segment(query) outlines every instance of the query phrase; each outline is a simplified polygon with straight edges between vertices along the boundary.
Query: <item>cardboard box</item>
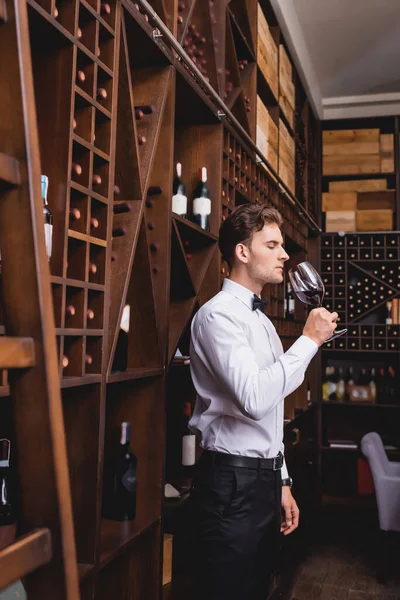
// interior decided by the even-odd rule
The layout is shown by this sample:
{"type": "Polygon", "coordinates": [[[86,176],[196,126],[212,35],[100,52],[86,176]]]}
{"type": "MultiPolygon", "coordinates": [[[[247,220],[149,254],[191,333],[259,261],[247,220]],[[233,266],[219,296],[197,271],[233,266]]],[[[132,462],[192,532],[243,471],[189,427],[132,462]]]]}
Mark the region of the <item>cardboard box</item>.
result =
{"type": "Polygon", "coordinates": [[[327,193],[322,193],[322,212],[333,211],[348,211],[357,209],[357,192],[350,192],[334,193],[331,192],[327,193]]]}
{"type": "Polygon", "coordinates": [[[382,191],[387,189],[387,179],[366,179],[364,180],[340,181],[335,181],[329,182],[329,192],[357,192],[378,191],[382,191]]]}
{"type": "Polygon", "coordinates": [[[357,194],[357,209],[361,210],[370,209],[388,209],[394,211],[395,207],[395,197],[396,193],[395,190],[388,190],[384,191],[361,192],[357,194]]]}
{"type": "Polygon", "coordinates": [[[273,38],[269,28],[268,23],[262,10],[258,3],[258,25],[257,48],[257,63],[277,100],[279,96],[279,84],[278,77],[279,73],[278,68],[278,48],[273,38]]]}
{"type": "Polygon", "coordinates": [[[326,226],[325,228],[326,232],[331,232],[335,233],[341,231],[356,231],[356,211],[327,211],[326,214],[326,226]]]}
{"type": "Polygon", "coordinates": [[[381,209],[377,210],[356,210],[356,225],[357,231],[389,231],[393,229],[393,211],[388,209],[381,209]]]}

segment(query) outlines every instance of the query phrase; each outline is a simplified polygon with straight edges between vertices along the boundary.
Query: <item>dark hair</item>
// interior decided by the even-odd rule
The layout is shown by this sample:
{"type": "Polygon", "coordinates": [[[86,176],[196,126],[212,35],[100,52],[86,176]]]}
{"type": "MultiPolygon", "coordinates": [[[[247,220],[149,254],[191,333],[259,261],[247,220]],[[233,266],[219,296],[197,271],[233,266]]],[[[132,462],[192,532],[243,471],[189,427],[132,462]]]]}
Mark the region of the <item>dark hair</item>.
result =
{"type": "Polygon", "coordinates": [[[280,229],[284,223],[281,214],[275,209],[265,205],[245,204],[235,208],[222,224],[219,231],[219,247],[223,258],[231,269],[235,253],[236,245],[240,243],[250,246],[254,233],[263,229],[264,225],[276,224],[280,229]]]}

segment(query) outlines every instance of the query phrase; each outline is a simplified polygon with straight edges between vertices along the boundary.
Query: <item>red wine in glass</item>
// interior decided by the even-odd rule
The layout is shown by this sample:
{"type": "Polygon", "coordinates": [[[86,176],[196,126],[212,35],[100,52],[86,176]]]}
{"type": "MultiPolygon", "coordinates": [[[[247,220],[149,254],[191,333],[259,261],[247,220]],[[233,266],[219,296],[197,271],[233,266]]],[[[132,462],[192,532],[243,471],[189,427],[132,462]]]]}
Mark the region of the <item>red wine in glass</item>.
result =
{"type": "MultiPolygon", "coordinates": [[[[325,290],[323,282],[319,274],[309,262],[306,261],[299,264],[288,272],[292,288],[299,300],[303,303],[311,306],[314,308],[322,306],[325,290]]],[[[324,342],[326,343],[346,333],[348,329],[336,330],[331,337],[324,342]]]]}

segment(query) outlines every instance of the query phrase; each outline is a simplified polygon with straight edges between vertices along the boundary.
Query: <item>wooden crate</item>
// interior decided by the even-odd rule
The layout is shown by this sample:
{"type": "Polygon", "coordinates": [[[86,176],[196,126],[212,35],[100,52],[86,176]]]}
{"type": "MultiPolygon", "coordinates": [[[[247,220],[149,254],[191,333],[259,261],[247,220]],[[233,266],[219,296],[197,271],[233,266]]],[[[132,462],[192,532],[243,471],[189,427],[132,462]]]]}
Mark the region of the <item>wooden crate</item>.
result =
{"type": "Polygon", "coordinates": [[[377,210],[384,209],[388,209],[394,212],[395,206],[395,190],[384,190],[386,191],[361,192],[357,194],[357,209],[360,210],[373,209],[377,210]]]}
{"type": "Polygon", "coordinates": [[[286,164],[279,156],[278,167],[278,173],[281,178],[288,187],[293,194],[295,194],[295,166],[286,164]]]}
{"type": "Polygon", "coordinates": [[[336,156],[353,154],[358,155],[379,155],[380,151],[380,146],[379,141],[351,141],[347,142],[341,142],[323,143],[323,156],[336,156]]]}
{"type": "Polygon", "coordinates": [[[382,191],[387,189],[387,183],[386,179],[367,179],[365,180],[337,181],[329,182],[329,192],[333,192],[337,193],[342,192],[359,192],[378,191],[382,191]]]}
{"type": "Polygon", "coordinates": [[[340,175],[353,174],[376,173],[380,173],[380,158],[379,154],[365,155],[347,154],[349,155],[329,156],[323,156],[323,171],[324,175],[340,175]]]}
{"type": "Polygon", "coordinates": [[[269,28],[268,23],[259,4],[258,6],[258,25],[257,48],[257,62],[262,72],[274,95],[278,99],[279,95],[278,58],[278,48],[273,38],[269,28]]]}
{"type": "MultiPolygon", "coordinates": [[[[274,150],[269,143],[267,143],[265,152],[264,154],[271,166],[275,171],[277,174],[278,172],[278,156],[276,152],[274,150]]],[[[262,165],[268,173],[272,176],[272,174],[270,174],[268,169],[267,169],[263,163],[261,163],[262,165]]]]}
{"type": "Polygon", "coordinates": [[[325,230],[332,233],[342,231],[356,231],[356,211],[327,211],[326,214],[326,219],[325,230]]]}
{"type": "Polygon", "coordinates": [[[323,131],[323,143],[342,142],[360,142],[364,141],[371,142],[379,142],[380,136],[380,129],[346,129],[344,130],[329,130],[323,131]]]}
{"type": "Polygon", "coordinates": [[[163,564],[162,581],[162,585],[166,585],[171,582],[172,578],[172,566],[173,544],[173,535],[169,534],[164,534],[163,547],[163,564]]]}
{"type": "Polygon", "coordinates": [[[385,231],[392,230],[393,226],[393,211],[388,209],[381,209],[377,210],[356,210],[356,227],[358,231],[385,231]]]}
{"type": "Polygon", "coordinates": [[[339,193],[330,192],[322,194],[322,212],[333,211],[348,211],[357,209],[357,192],[345,192],[339,193]]]}
{"type": "Polygon", "coordinates": [[[295,109],[295,87],[293,83],[293,71],[291,63],[289,58],[283,45],[281,44],[279,47],[279,94],[284,97],[287,105],[293,110],[295,109]]]}
{"type": "Polygon", "coordinates": [[[283,111],[291,127],[294,129],[295,119],[295,112],[294,110],[289,103],[286,97],[280,94],[279,99],[279,105],[283,111]]]}
{"type": "MultiPolygon", "coordinates": [[[[257,96],[257,140],[260,135],[260,141],[263,146],[266,141],[270,145],[276,154],[278,151],[278,128],[271,116],[267,108],[264,104],[259,96],[257,96]],[[263,142],[264,137],[265,138],[265,142],[263,142]]],[[[260,146],[260,150],[263,151],[261,147],[260,146]]],[[[256,142],[256,143],[258,147],[258,142],[256,142]]]]}
{"type": "Polygon", "coordinates": [[[290,164],[295,158],[295,141],[291,136],[283,121],[280,118],[279,123],[279,157],[283,157],[284,162],[290,164]]]}
{"type": "Polygon", "coordinates": [[[390,173],[394,172],[394,134],[381,134],[380,139],[380,162],[381,172],[386,173],[390,173]]]}

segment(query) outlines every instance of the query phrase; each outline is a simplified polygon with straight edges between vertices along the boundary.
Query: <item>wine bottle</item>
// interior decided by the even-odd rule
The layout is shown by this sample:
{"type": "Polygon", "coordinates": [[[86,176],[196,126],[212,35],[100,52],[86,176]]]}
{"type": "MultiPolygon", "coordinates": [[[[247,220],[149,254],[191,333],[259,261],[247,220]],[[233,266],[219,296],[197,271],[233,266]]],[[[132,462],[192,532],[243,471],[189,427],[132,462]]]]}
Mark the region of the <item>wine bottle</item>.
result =
{"type": "Polygon", "coordinates": [[[288,282],[286,287],[285,304],[285,318],[287,319],[294,320],[295,302],[293,294],[290,283],[288,282]]]}
{"type": "Polygon", "coordinates": [[[183,430],[182,445],[182,465],[185,467],[192,467],[195,463],[196,437],[189,428],[189,423],[191,415],[191,405],[189,401],[184,402],[183,418],[184,424],[183,430]]]}
{"type": "Polygon", "coordinates": [[[375,378],[375,368],[372,368],[371,371],[369,385],[371,393],[371,398],[373,402],[375,402],[377,397],[377,388],[375,378]]]}
{"type": "Polygon", "coordinates": [[[15,538],[16,522],[16,511],[13,499],[13,495],[11,490],[10,473],[10,439],[0,439],[0,550],[4,548],[13,542],[15,538]]]}
{"type": "Polygon", "coordinates": [[[341,366],[339,369],[338,380],[336,386],[336,397],[338,402],[343,402],[345,399],[345,382],[343,369],[341,366]]]}
{"type": "Polygon", "coordinates": [[[194,192],[193,211],[193,221],[198,225],[205,230],[210,230],[209,218],[211,213],[211,204],[209,188],[206,183],[207,181],[207,170],[204,166],[201,170],[201,178],[194,192]]]}
{"type": "Polygon", "coordinates": [[[123,422],[121,425],[121,434],[119,448],[109,467],[106,479],[104,506],[103,514],[107,518],[119,521],[134,520],[136,513],[136,486],[137,458],[130,450],[130,422],[123,422]]]}
{"type": "Polygon", "coordinates": [[[391,325],[392,323],[392,302],[387,302],[386,305],[386,317],[385,321],[387,325],[391,325]]]}
{"type": "Polygon", "coordinates": [[[187,199],[185,187],[181,179],[182,169],[181,163],[176,163],[176,176],[173,182],[172,211],[182,217],[187,218],[187,199]]]}
{"type": "Polygon", "coordinates": [[[48,206],[47,196],[48,188],[48,177],[44,175],[41,175],[41,185],[43,204],[44,224],[45,238],[45,242],[47,255],[49,260],[51,259],[52,251],[53,220],[52,214],[48,206]]]}
{"type": "Polygon", "coordinates": [[[123,310],[120,327],[114,357],[112,368],[112,372],[126,371],[128,363],[128,337],[130,321],[130,305],[126,304],[123,310]]]}

